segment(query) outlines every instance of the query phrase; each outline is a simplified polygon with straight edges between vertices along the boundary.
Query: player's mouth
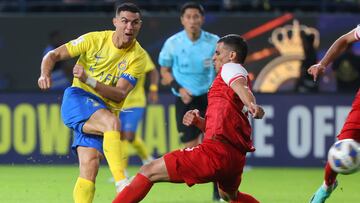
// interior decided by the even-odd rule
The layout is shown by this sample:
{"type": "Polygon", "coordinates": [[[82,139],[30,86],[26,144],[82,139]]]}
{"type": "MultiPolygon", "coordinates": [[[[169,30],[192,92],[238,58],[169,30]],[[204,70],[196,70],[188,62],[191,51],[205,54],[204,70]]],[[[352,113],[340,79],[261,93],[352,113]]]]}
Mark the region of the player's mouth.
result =
{"type": "Polygon", "coordinates": [[[131,37],[133,36],[133,33],[125,33],[126,36],[131,37]]]}

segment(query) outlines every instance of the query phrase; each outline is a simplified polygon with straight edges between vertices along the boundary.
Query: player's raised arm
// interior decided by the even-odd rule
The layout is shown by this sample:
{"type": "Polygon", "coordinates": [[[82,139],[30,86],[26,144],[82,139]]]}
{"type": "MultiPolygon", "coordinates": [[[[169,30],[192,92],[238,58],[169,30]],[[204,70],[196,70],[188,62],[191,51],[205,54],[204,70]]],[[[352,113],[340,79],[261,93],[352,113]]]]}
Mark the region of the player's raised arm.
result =
{"type": "Polygon", "coordinates": [[[38,80],[38,85],[42,90],[46,90],[50,88],[51,86],[51,73],[56,62],[63,60],[65,60],[71,58],[69,53],[65,45],[63,45],[59,47],[51,51],[50,51],[43,57],[41,65],[41,72],[40,76],[38,80]]]}
{"type": "Polygon", "coordinates": [[[359,28],[356,28],[351,31],[343,35],[336,40],[328,50],[325,55],[320,61],[318,64],[313,65],[308,69],[308,73],[313,76],[315,82],[317,80],[318,76],[322,74],[325,70],[328,65],[332,62],[347,49],[348,45],[358,40],[357,32],[355,31],[359,28]]]}
{"type": "Polygon", "coordinates": [[[231,83],[231,87],[239,97],[247,108],[248,108],[254,118],[259,119],[263,118],[264,114],[264,111],[262,107],[256,104],[255,98],[251,91],[250,90],[247,84],[247,80],[245,78],[241,77],[231,83]]]}

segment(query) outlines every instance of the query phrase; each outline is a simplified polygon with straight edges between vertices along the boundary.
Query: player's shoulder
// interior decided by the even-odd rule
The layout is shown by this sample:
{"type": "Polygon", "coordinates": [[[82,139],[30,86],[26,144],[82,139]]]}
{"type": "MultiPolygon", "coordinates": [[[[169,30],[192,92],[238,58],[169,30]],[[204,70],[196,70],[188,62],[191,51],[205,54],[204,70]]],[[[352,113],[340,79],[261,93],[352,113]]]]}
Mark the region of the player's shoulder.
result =
{"type": "Polygon", "coordinates": [[[97,40],[107,38],[110,36],[112,36],[113,31],[107,30],[103,31],[95,31],[89,32],[83,35],[84,37],[88,39],[92,39],[97,40]]]}
{"type": "Polygon", "coordinates": [[[248,74],[247,70],[240,64],[238,63],[227,63],[223,65],[221,69],[221,77],[224,82],[228,85],[230,86],[232,82],[241,77],[247,78],[248,74]]]}
{"type": "Polygon", "coordinates": [[[223,73],[232,72],[236,71],[235,72],[243,73],[241,74],[247,75],[248,73],[246,69],[240,64],[239,63],[235,63],[229,62],[230,63],[225,63],[222,67],[221,72],[223,73]]]}

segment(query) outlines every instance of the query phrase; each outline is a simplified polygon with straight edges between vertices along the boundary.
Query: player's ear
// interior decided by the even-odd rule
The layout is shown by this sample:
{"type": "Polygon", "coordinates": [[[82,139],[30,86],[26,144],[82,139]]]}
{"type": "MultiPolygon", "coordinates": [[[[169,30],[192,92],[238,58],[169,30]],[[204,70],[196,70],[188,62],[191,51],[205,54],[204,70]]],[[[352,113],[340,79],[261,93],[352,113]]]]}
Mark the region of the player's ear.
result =
{"type": "Polygon", "coordinates": [[[117,24],[117,18],[115,16],[112,21],[113,21],[113,24],[116,28],[117,24]]]}
{"type": "Polygon", "coordinates": [[[229,57],[231,61],[236,61],[237,55],[238,54],[234,51],[230,51],[229,57]]]}

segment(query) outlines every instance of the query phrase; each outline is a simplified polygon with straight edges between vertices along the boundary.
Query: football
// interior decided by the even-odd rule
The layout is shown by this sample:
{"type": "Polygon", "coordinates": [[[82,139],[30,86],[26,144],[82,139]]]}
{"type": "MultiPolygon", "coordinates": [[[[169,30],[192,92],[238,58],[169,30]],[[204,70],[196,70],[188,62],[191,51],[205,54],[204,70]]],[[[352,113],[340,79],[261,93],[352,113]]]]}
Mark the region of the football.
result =
{"type": "Polygon", "coordinates": [[[360,163],[360,154],[359,143],[358,143],[352,139],[343,139],[345,140],[340,140],[334,143],[329,150],[328,155],[328,161],[332,169],[338,173],[343,174],[351,174],[355,172],[359,169],[360,163]]]}

